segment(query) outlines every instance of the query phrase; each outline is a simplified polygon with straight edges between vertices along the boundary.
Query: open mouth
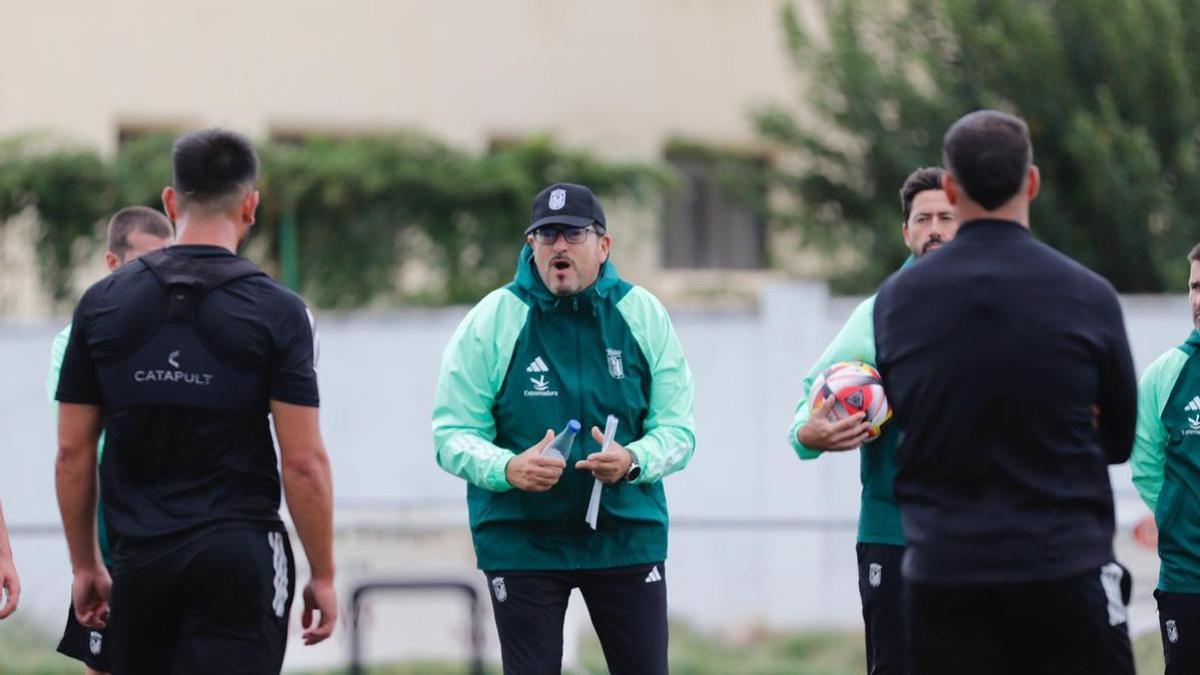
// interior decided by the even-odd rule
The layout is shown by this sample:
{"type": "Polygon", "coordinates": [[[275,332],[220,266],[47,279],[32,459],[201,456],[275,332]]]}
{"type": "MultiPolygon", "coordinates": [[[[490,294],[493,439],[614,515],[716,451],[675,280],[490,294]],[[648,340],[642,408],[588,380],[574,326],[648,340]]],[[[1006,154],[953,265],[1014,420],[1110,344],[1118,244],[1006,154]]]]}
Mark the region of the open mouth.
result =
{"type": "Polygon", "coordinates": [[[559,259],[551,262],[552,269],[559,271],[568,271],[571,267],[571,263],[564,259],[559,259]]]}

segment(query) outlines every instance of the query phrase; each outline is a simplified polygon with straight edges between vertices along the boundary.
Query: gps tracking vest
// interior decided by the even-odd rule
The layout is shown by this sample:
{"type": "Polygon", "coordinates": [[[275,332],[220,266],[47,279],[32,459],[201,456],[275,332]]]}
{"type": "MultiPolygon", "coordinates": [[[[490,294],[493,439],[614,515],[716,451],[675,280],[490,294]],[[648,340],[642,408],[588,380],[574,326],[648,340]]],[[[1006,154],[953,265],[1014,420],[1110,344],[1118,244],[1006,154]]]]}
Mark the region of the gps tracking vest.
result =
{"type": "Polygon", "coordinates": [[[201,327],[197,321],[197,311],[208,293],[234,280],[265,273],[243,258],[199,259],[171,255],[161,250],[143,256],[138,260],[149,268],[163,289],[158,325],[149,325],[150,332],[132,350],[108,363],[98,365],[105,391],[106,405],[116,409],[149,405],[260,410],[265,402],[266,384],[262,373],[240,367],[235,358],[214,346],[214,327],[201,327]]]}
{"type": "Polygon", "coordinates": [[[92,360],[100,389],[106,442],[100,477],[104,512],[116,567],[132,563],[145,550],[175,536],[202,536],[208,527],[244,526],[279,532],[280,477],[268,417],[272,380],[281,359],[278,316],[293,299],[250,262],[215,247],[182,247],[150,253],[116,271],[86,296],[78,328],[92,360]]]}

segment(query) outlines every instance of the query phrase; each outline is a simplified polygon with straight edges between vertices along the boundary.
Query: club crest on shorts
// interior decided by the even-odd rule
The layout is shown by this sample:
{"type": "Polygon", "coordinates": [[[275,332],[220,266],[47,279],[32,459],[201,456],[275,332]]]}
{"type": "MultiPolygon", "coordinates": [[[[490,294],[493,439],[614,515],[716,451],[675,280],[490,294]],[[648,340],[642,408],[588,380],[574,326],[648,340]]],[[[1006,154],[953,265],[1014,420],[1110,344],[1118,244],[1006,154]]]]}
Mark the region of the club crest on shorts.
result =
{"type": "Polygon", "coordinates": [[[103,638],[102,634],[96,631],[90,631],[89,638],[89,650],[92,655],[96,656],[100,654],[102,647],[102,642],[103,638]]]}
{"type": "Polygon", "coordinates": [[[1165,627],[1168,641],[1172,644],[1176,644],[1179,640],[1179,631],[1175,620],[1167,620],[1164,625],[1165,627]]]}
{"type": "Polygon", "coordinates": [[[882,568],[880,564],[876,563],[870,563],[868,570],[868,583],[873,588],[877,588],[881,585],[882,579],[882,568]]]}
{"type": "Polygon", "coordinates": [[[606,349],[609,374],[615,379],[622,379],[625,375],[621,350],[606,349]]]}
{"type": "Polygon", "coordinates": [[[503,602],[508,598],[505,584],[505,580],[502,576],[493,578],[491,583],[494,595],[498,602],[503,602]]]}
{"type": "Polygon", "coordinates": [[[548,207],[552,210],[560,210],[565,206],[566,190],[561,188],[551,191],[548,201],[548,207]]]}

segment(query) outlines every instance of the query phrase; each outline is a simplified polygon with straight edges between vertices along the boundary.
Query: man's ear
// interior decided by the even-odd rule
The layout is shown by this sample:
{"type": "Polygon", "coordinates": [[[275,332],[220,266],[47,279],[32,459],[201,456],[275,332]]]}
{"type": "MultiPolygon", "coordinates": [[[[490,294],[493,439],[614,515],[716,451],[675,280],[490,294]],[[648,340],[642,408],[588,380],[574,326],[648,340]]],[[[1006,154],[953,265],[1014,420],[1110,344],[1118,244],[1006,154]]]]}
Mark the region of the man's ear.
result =
{"type": "Polygon", "coordinates": [[[122,262],[121,258],[116,255],[112,250],[105,252],[105,263],[106,267],[110,272],[114,271],[121,266],[122,262]]]}
{"type": "Polygon", "coordinates": [[[612,243],[612,236],[606,233],[601,238],[600,236],[599,241],[601,256],[601,263],[606,263],[609,257],[612,243]]]}
{"type": "Polygon", "coordinates": [[[250,190],[243,199],[241,207],[243,221],[251,225],[255,223],[255,213],[260,201],[260,193],[256,190],[250,190]]]}
{"type": "Polygon", "coordinates": [[[177,206],[177,194],[172,186],[168,186],[163,189],[161,198],[166,215],[173,223],[177,221],[177,206]]]}
{"type": "Polygon", "coordinates": [[[943,191],[946,193],[947,200],[951,206],[956,206],[959,200],[959,188],[957,182],[948,170],[943,173],[941,181],[943,191]]]}
{"type": "Polygon", "coordinates": [[[1036,165],[1031,165],[1027,177],[1027,196],[1029,201],[1033,201],[1038,196],[1040,189],[1040,171],[1036,165]]]}

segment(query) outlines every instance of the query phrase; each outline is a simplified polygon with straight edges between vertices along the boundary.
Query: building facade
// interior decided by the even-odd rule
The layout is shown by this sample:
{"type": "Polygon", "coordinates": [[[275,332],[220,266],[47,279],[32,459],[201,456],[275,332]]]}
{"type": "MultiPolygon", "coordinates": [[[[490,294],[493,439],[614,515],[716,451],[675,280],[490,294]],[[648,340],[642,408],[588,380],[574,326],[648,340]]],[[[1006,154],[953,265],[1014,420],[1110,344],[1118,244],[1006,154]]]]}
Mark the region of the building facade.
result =
{"type": "MultiPolygon", "coordinates": [[[[613,208],[618,257],[623,273],[671,298],[752,298],[768,267],[767,223],[734,204],[684,145],[700,144],[738,154],[751,162],[771,162],[748,117],[755,105],[794,99],[799,87],[786,58],[777,0],[504,0],[294,1],[179,3],[123,0],[113,3],[22,3],[0,2],[6,36],[0,43],[0,137],[41,131],[114,154],[122,139],[153,131],[223,125],[259,138],[312,134],[357,136],[416,129],[470,151],[483,152],[494,144],[532,134],[548,134],[567,147],[585,149],[611,159],[664,162],[677,168],[681,186],[656,207],[613,208]]],[[[43,315],[45,304],[23,250],[24,231],[18,222],[4,233],[3,314],[43,315]]],[[[100,272],[80,269],[80,287],[100,272]]]]}

